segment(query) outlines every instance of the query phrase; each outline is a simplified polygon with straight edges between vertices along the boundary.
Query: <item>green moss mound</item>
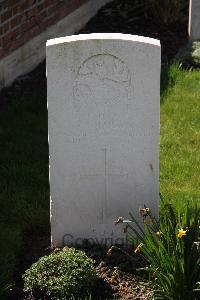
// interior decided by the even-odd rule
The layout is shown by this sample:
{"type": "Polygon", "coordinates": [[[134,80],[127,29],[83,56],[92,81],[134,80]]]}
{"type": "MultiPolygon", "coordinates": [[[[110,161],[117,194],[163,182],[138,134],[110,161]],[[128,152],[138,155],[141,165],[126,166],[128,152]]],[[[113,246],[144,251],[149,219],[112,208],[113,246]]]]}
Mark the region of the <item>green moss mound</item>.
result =
{"type": "Polygon", "coordinates": [[[88,294],[89,296],[95,278],[94,261],[86,256],[86,254],[82,251],[76,250],[72,248],[64,248],[62,251],[54,252],[48,256],[44,256],[35,263],[27,270],[23,276],[24,282],[24,291],[28,299],[46,299],[61,300],[68,299],[84,299],[88,294]]]}

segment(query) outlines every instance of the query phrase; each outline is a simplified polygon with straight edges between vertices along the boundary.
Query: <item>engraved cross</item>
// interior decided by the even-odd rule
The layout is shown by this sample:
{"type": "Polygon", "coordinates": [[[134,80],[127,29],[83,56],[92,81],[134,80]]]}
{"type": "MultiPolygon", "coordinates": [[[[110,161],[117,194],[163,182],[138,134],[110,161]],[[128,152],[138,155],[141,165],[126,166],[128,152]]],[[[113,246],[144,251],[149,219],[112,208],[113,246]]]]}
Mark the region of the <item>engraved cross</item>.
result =
{"type": "Polygon", "coordinates": [[[102,222],[106,216],[107,209],[108,191],[108,178],[114,176],[120,176],[122,177],[126,176],[127,178],[128,174],[126,173],[110,173],[108,169],[108,153],[107,155],[108,150],[107,148],[103,148],[102,150],[104,154],[104,171],[103,173],[95,174],[89,174],[79,175],[82,177],[90,177],[103,176],[104,178],[104,200],[102,204],[101,218],[102,222]]]}

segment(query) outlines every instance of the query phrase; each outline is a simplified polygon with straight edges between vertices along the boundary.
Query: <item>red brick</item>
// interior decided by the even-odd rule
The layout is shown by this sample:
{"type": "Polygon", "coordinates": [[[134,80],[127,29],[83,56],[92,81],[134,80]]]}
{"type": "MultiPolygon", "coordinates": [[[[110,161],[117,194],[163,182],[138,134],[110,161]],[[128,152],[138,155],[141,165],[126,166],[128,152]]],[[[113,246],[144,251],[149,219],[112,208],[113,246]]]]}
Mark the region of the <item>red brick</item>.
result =
{"type": "MultiPolygon", "coordinates": [[[[45,0],[35,0],[35,1],[32,1],[32,4],[33,6],[38,6],[42,4],[45,4],[45,0]],[[35,2],[34,5],[33,2],[35,2]]],[[[52,0],[52,2],[56,0],[52,0]]],[[[60,0],[60,1],[63,1],[63,0],[60,0]]],[[[65,1],[65,0],[64,0],[65,1]]]]}
{"type": "Polygon", "coordinates": [[[17,49],[23,45],[25,44],[24,37],[22,37],[18,39],[13,41],[9,46],[9,51],[11,51],[11,52],[17,49]]]}
{"type": "Polygon", "coordinates": [[[21,33],[20,28],[19,28],[15,29],[15,30],[8,33],[4,36],[2,38],[3,44],[3,48],[7,47],[10,42],[11,42],[19,37],[21,33]]]}
{"type": "Polygon", "coordinates": [[[40,23],[43,23],[44,21],[47,17],[47,12],[46,11],[42,11],[39,15],[40,23]]]}
{"type": "Polygon", "coordinates": [[[17,28],[12,31],[13,33],[14,39],[17,39],[21,34],[21,28],[19,27],[17,28]]]}
{"type": "Polygon", "coordinates": [[[29,8],[31,5],[29,0],[24,0],[20,5],[20,9],[19,7],[20,11],[21,12],[22,12],[29,8]]]}
{"type": "Polygon", "coordinates": [[[17,16],[13,19],[10,21],[11,25],[11,28],[13,28],[19,25],[20,25],[22,18],[19,14],[18,16],[17,16]]]}
{"type": "Polygon", "coordinates": [[[43,11],[39,13],[34,17],[35,20],[38,25],[43,22],[46,17],[47,16],[46,11],[43,11]]]}
{"type": "MultiPolygon", "coordinates": [[[[17,5],[19,6],[19,5],[25,1],[26,0],[4,0],[3,2],[3,6],[4,10],[6,8],[12,8],[17,5]]],[[[33,0],[29,0],[30,4],[32,1],[33,0]]]]}
{"type": "Polygon", "coordinates": [[[64,8],[64,7],[63,3],[59,2],[59,3],[53,5],[48,8],[47,12],[48,16],[50,16],[56,12],[60,10],[60,8],[64,8]]]}
{"type": "MultiPolygon", "coordinates": [[[[44,2],[46,6],[46,7],[51,5],[52,4],[52,0],[45,0],[45,2],[44,2]]],[[[53,2],[55,3],[53,4],[58,3],[59,0],[57,0],[53,2]]]]}
{"type": "Polygon", "coordinates": [[[1,7],[0,5],[1,11],[5,10],[4,11],[8,9],[9,5],[9,2],[7,1],[3,1],[5,2],[1,3],[1,7]]]}
{"type": "Polygon", "coordinates": [[[8,21],[7,23],[6,23],[2,26],[3,28],[3,34],[4,34],[10,29],[10,25],[8,21]]]}
{"type": "Polygon", "coordinates": [[[37,7],[36,7],[38,11],[40,11],[46,8],[46,6],[45,2],[42,3],[37,5],[37,7]]]}
{"type": "Polygon", "coordinates": [[[27,32],[28,31],[37,24],[37,20],[34,18],[32,18],[28,20],[21,24],[21,29],[23,32],[27,32]]]}
{"type": "Polygon", "coordinates": [[[38,34],[42,31],[41,30],[39,26],[35,26],[35,27],[31,29],[31,34],[33,35],[38,34]]]}
{"type": "Polygon", "coordinates": [[[6,48],[12,39],[13,35],[11,34],[7,34],[9,35],[3,36],[2,40],[2,44],[3,48],[6,48]]]}
{"type": "Polygon", "coordinates": [[[62,18],[66,16],[76,9],[82,4],[85,2],[86,2],[86,0],[72,1],[72,0],[70,1],[66,4],[65,5],[61,11],[60,13],[60,17],[62,18]]]}
{"type": "Polygon", "coordinates": [[[15,5],[19,3],[21,1],[19,0],[7,0],[6,3],[7,1],[7,6],[10,7],[15,5]]]}
{"type": "Polygon", "coordinates": [[[61,13],[57,12],[56,13],[44,21],[44,25],[47,27],[51,26],[52,25],[57,21],[60,20],[60,14],[61,13]]]}
{"type": "Polygon", "coordinates": [[[0,52],[0,57],[8,55],[12,51],[20,47],[28,41],[39,34],[43,31],[48,27],[54,24],[78,7],[88,0],[45,0],[37,1],[33,4],[34,0],[5,0],[4,6],[0,4],[4,10],[1,15],[3,22],[10,19],[11,15],[14,17],[10,21],[5,23],[2,27],[0,25],[0,35],[5,32],[5,35],[0,38],[0,47],[3,46],[3,51],[0,52]],[[10,28],[14,30],[9,32],[10,28]],[[18,14],[21,12],[21,15],[18,14]]]}
{"type": "Polygon", "coordinates": [[[34,37],[38,35],[39,33],[40,35],[41,30],[39,26],[37,26],[33,27],[30,31],[24,33],[23,37],[24,39],[24,43],[28,42],[30,40],[34,37]]]}
{"type": "Polygon", "coordinates": [[[7,20],[12,17],[12,10],[9,10],[7,11],[1,15],[1,22],[5,22],[7,20]]]}
{"type": "Polygon", "coordinates": [[[15,16],[19,11],[19,5],[17,5],[13,7],[12,10],[12,15],[15,16]]]}
{"type": "Polygon", "coordinates": [[[38,12],[37,7],[33,7],[35,8],[32,8],[26,12],[26,16],[29,17],[34,17],[38,12]]]}

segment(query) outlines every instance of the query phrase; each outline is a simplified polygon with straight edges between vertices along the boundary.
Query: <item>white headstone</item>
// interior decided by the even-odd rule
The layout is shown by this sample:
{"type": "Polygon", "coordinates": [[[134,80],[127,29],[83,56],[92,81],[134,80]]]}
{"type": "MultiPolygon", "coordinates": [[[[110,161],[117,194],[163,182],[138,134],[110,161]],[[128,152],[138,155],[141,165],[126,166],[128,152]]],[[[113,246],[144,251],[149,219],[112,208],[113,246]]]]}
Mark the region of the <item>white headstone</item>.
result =
{"type": "Polygon", "coordinates": [[[189,35],[190,41],[199,40],[200,40],[200,0],[190,0],[189,17],[189,35]]]}
{"type": "Polygon", "coordinates": [[[51,222],[52,241],[54,245],[71,244],[80,243],[83,239],[87,239],[91,242],[106,244],[123,243],[124,234],[121,226],[115,226],[114,221],[120,216],[127,217],[130,211],[137,214],[140,206],[147,205],[157,214],[159,193],[159,114],[160,92],[160,44],[158,40],[136,36],[108,33],[71,36],[47,41],[47,71],[50,164],[51,222]]]}

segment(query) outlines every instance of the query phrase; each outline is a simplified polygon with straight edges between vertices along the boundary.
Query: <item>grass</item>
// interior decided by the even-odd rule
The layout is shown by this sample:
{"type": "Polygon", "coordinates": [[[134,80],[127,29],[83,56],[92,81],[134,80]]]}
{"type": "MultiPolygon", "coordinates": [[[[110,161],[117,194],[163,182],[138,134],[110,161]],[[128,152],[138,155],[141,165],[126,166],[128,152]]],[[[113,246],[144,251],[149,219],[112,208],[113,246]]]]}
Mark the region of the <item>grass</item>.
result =
{"type": "Polygon", "coordinates": [[[172,201],[177,206],[181,206],[183,202],[189,201],[191,205],[192,205],[200,201],[200,192],[199,188],[200,184],[200,174],[199,170],[200,152],[199,150],[200,146],[200,71],[188,71],[179,69],[176,65],[171,67],[167,70],[169,79],[168,82],[168,87],[163,91],[161,99],[161,127],[160,150],[160,188],[161,194],[165,197],[166,201],[172,201]]]}
{"type": "MultiPolygon", "coordinates": [[[[47,114],[45,92],[33,87],[30,91],[6,104],[0,108],[0,155],[1,159],[0,168],[0,281],[0,296],[2,300],[1,292],[14,282],[14,276],[18,269],[19,257],[24,245],[24,233],[49,234],[49,198],[48,165],[47,114]]],[[[182,70],[174,65],[163,70],[162,76],[161,117],[160,171],[160,190],[166,201],[173,202],[176,206],[180,206],[188,200],[192,206],[200,199],[199,187],[200,183],[199,173],[200,150],[200,117],[199,113],[200,107],[200,72],[182,70]]]]}

